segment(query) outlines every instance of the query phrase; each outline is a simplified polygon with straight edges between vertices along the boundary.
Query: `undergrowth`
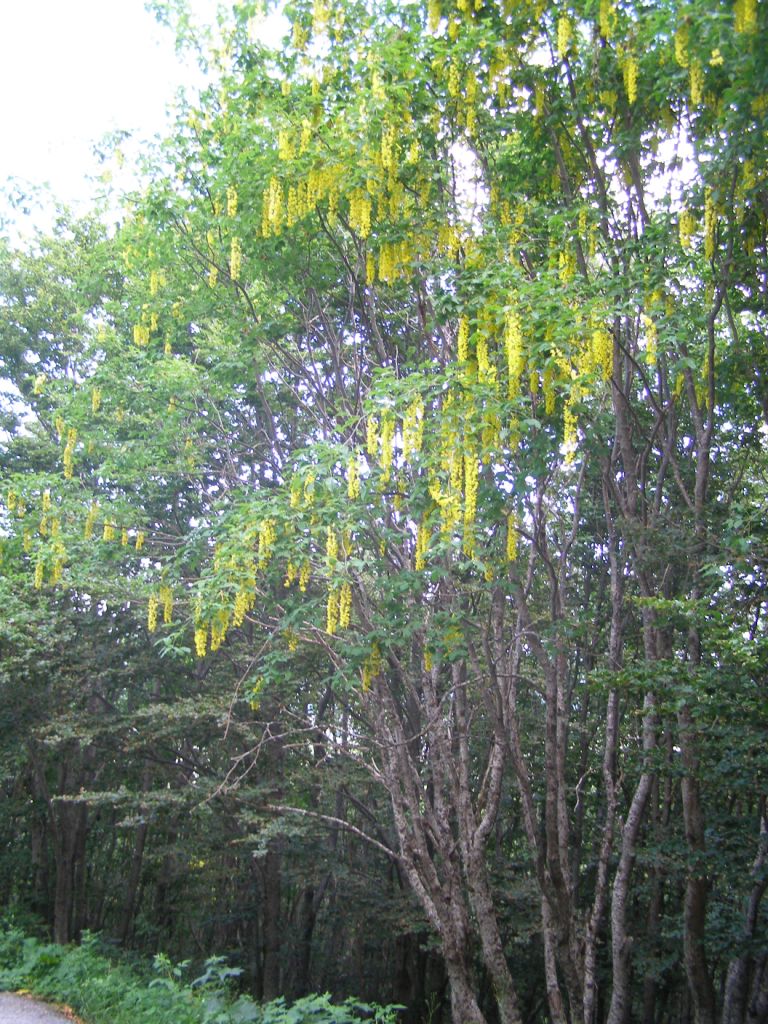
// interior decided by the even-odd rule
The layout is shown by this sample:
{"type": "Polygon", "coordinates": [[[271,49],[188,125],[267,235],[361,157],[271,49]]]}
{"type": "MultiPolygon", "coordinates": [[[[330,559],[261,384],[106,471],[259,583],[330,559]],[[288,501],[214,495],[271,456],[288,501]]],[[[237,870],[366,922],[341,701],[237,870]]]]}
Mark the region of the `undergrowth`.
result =
{"type": "Polygon", "coordinates": [[[238,969],[229,967],[221,957],[207,960],[203,974],[188,983],[184,979],[186,963],[175,965],[164,955],[155,956],[153,978],[146,982],[127,966],[114,962],[101,951],[98,937],[86,933],[80,946],[62,946],[44,943],[16,928],[0,929],[0,991],[27,990],[44,999],[67,1004],[88,1024],[259,1024],[360,1024],[363,1020],[376,1024],[395,1024],[399,1007],[362,1003],[350,998],[340,1004],[332,1003],[329,995],[310,995],[288,1005],[283,998],[261,1004],[246,995],[237,995],[234,990],[238,969]]]}

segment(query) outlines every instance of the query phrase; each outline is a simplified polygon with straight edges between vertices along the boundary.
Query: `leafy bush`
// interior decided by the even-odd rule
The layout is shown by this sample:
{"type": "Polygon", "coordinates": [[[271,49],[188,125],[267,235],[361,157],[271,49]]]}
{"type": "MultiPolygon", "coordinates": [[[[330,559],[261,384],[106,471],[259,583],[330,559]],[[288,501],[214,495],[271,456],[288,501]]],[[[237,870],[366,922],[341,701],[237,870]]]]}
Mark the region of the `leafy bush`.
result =
{"type": "Polygon", "coordinates": [[[28,989],[41,997],[68,1004],[90,1024],[209,1024],[359,1024],[362,1020],[376,1024],[394,1024],[399,1007],[360,1003],[352,998],[335,1005],[328,994],[307,996],[288,1006],[283,998],[261,1005],[245,995],[235,996],[232,989],[239,972],[219,957],[208,959],[202,975],[188,983],[183,980],[188,963],[174,964],[164,955],[156,956],[154,964],[156,976],[147,983],[125,966],[113,963],[100,949],[98,937],[86,934],[80,947],[65,947],[43,943],[14,928],[0,930],[0,990],[28,989]]]}

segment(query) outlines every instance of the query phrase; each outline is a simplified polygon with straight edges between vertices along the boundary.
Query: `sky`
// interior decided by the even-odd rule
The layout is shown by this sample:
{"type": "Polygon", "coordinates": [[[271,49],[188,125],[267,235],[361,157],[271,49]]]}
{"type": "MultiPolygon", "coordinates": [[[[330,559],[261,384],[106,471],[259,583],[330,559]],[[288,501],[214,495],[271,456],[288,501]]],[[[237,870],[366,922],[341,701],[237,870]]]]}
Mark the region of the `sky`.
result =
{"type": "MultiPolygon", "coordinates": [[[[144,9],[144,0],[0,0],[0,188],[10,177],[37,185],[48,184],[58,199],[81,208],[87,205],[95,187],[87,179],[101,170],[92,153],[93,146],[107,133],[123,128],[147,139],[163,130],[166,109],[180,84],[193,84],[198,79],[192,64],[183,65],[175,53],[173,34],[144,9]]],[[[198,16],[214,22],[215,0],[193,0],[198,16]]]]}

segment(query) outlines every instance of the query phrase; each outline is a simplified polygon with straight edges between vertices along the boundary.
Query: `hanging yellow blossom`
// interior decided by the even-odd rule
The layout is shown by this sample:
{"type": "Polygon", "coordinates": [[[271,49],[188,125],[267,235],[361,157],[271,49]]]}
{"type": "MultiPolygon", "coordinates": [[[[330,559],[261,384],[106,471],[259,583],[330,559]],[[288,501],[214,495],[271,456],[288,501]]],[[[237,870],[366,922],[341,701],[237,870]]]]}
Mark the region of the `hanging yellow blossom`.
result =
{"type": "Polygon", "coordinates": [[[165,624],[170,624],[172,620],[173,606],[173,594],[171,588],[167,585],[162,585],[159,591],[159,598],[163,606],[163,620],[165,624]]]}
{"type": "Polygon", "coordinates": [[[92,412],[94,415],[98,413],[101,406],[102,394],[100,387],[93,387],[91,394],[91,402],[92,412]]]}
{"type": "Polygon", "coordinates": [[[44,573],[44,563],[41,559],[36,564],[34,576],[34,585],[35,589],[39,590],[43,587],[44,573]]]}
{"type": "Polygon", "coordinates": [[[110,542],[114,540],[116,533],[114,524],[110,522],[106,522],[104,523],[102,539],[106,542],[110,542]]]}
{"type": "Polygon", "coordinates": [[[703,99],[705,80],[703,66],[695,60],[690,63],[689,73],[690,103],[692,107],[696,107],[700,105],[703,99]]]}
{"type": "Polygon", "coordinates": [[[717,218],[715,206],[710,189],[707,189],[705,199],[704,224],[704,234],[705,256],[708,261],[714,259],[715,249],[717,218]]]}
{"type": "Polygon", "coordinates": [[[423,571],[426,566],[426,561],[431,534],[428,526],[425,521],[422,521],[418,528],[415,551],[414,564],[415,571],[423,571]]]}
{"type": "Polygon", "coordinates": [[[615,31],[617,17],[615,5],[611,0],[600,0],[599,17],[600,33],[606,40],[610,40],[615,31]]]}
{"type": "Polygon", "coordinates": [[[328,569],[332,570],[337,560],[339,551],[338,538],[336,532],[332,527],[328,527],[326,541],[326,556],[328,569]]]}
{"type": "Polygon", "coordinates": [[[230,185],[227,189],[226,197],[227,203],[227,216],[233,218],[236,216],[238,207],[238,193],[237,189],[234,185],[230,185]]]}
{"type": "Polygon", "coordinates": [[[208,625],[202,623],[196,626],[194,633],[194,640],[196,653],[199,658],[204,658],[207,652],[208,640],[208,625]]]}
{"type": "Polygon", "coordinates": [[[158,614],[158,597],[154,594],[149,597],[148,603],[147,620],[147,628],[150,633],[155,632],[157,628],[158,614]]]}
{"type": "Polygon", "coordinates": [[[380,465],[382,472],[382,476],[381,481],[383,484],[388,482],[390,478],[393,456],[393,442],[395,427],[395,421],[390,411],[382,416],[381,431],[381,448],[380,465]]]}
{"type": "Polygon", "coordinates": [[[649,366],[655,366],[657,359],[657,339],[658,335],[657,328],[652,318],[646,314],[642,314],[642,320],[645,330],[645,354],[646,360],[649,366]]]}
{"type": "Polygon", "coordinates": [[[351,619],[352,599],[352,591],[350,583],[346,581],[342,585],[339,596],[339,629],[345,629],[349,627],[351,619]]]}
{"type": "Polygon", "coordinates": [[[86,517],[84,529],[84,539],[88,540],[92,539],[98,511],[98,506],[94,501],[90,507],[86,517]]]}
{"type": "Polygon", "coordinates": [[[508,310],[505,319],[505,326],[504,339],[507,358],[508,374],[508,397],[513,400],[520,392],[520,378],[525,366],[521,327],[519,317],[515,310],[508,310]]]}
{"type": "Polygon", "coordinates": [[[121,546],[126,547],[128,544],[128,531],[126,527],[122,527],[121,532],[121,541],[120,539],[121,546]]]}
{"type": "Polygon", "coordinates": [[[691,244],[691,236],[695,233],[697,226],[697,222],[693,213],[686,209],[682,209],[679,215],[679,235],[680,243],[683,248],[690,248],[691,244]]]}
{"type": "Polygon", "coordinates": [[[299,575],[299,588],[302,593],[306,592],[311,576],[311,567],[308,560],[304,560],[301,567],[299,575]]]}
{"type": "Polygon", "coordinates": [[[423,439],[424,417],[424,406],[423,401],[419,395],[407,408],[403,421],[402,435],[403,457],[406,461],[421,451],[423,439]]]}
{"type": "Polygon", "coordinates": [[[599,326],[594,329],[592,333],[591,355],[595,365],[600,367],[603,379],[607,381],[611,378],[613,365],[613,341],[611,333],[605,326],[599,326]]]}
{"type": "Polygon", "coordinates": [[[144,545],[145,541],[145,532],[142,530],[138,530],[136,536],[135,545],[135,549],[138,553],[141,551],[144,545]]]}
{"type": "Polygon", "coordinates": [[[33,387],[33,394],[36,396],[42,395],[47,379],[45,373],[40,373],[35,376],[33,387]]]}
{"type": "Polygon", "coordinates": [[[349,460],[347,468],[347,489],[348,497],[352,500],[356,500],[360,495],[360,482],[357,459],[357,456],[352,456],[349,460]]]}
{"type": "Polygon", "coordinates": [[[274,521],[270,519],[266,519],[261,522],[259,527],[257,555],[259,569],[264,569],[270,561],[273,546],[276,540],[276,533],[274,521]]]}
{"type": "Polygon", "coordinates": [[[575,414],[573,411],[573,402],[570,398],[564,409],[563,432],[563,447],[566,465],[572,463],[574,459],[577,447],[577,422],[575,414]]]}
{"type": "Polygon", "coordinates": [[[233,281],[238,281],[240,277],[242,264],[242,249],[240,240],[234,236],[231,241],[229,266],[230,276],[233,281]]]}
{"type": "Polygon", "coordinates": [[[560,59],[564,59],[568,51],[571,41],[573,28],[570,17],[566,14],[562,14],[558,19],[557,26],[557,51],[560,59]]]}
{"type": "Polygon", "coordinates": [[[683,24],[678,27],[674,37],[675,59],[681,68],[688,68],[689,64],[689,33],[687,25],[683,24]]]}
{"type": "Polygon", "coordinates": [[[734,7],[734,28],[737,33],[750,34],[757,32],[757,0],[736,0],[734,7]]]}
{"type": "Polygon", "coordinates": [[[637,58],[631,54],[627,54],[624,59],[622,67],[623,79],[626,93],[629,104],[633,105],[637,98],[638,64],[637,58]]]}
{"type": "Polygon", "coordinates": [[[459,320],[457,336],[457,358],[460,363],[467,361],[468,357],[469,322],[466,316],[462,315],[459,320]]]}
{"type": "Polygon", "coordinates": [[[375,416],[372,415],[368,417],[366,424],[366,448],[368,455],[372,458],[376,458],[378,454],[379,438],[378,422],[375,416]]]}
{"type": "Polygon", "coordinates": [[[334,635],[339,623],[339,597],[338,593],[335,589],[331,588],[328,592],[327,600],[326,631],[329,635],[334,635]]]}
{"type": "Polygon", "coordinates": [[[139,347],[146,347],[149,343],[149,329],[146,325],[140,324],[135,324],[133,330],[133,339],[135,344],[139,347]]]}
{"type": "Polygon", "coordinates": [[[508,514],[507,519],[506,548],[506,558],[509,563],[516,561],[518,549],[518,521],[515,512],[508,514]]]}
{"type": "Polygon", "coordinates": [[[241,587],[236,594],[233,612],[233,624],[235,628],[239,628],[243,624],[246,615],[250,608],[250,601],[248,593],[245,589],[241,587]]]}

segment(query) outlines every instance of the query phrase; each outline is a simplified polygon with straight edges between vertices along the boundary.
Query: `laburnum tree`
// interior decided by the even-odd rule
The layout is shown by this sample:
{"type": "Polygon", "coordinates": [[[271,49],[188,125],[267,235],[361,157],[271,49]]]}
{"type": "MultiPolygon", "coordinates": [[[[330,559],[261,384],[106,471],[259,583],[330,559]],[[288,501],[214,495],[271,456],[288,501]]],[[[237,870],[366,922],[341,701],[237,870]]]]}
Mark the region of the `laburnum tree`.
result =
{"type": "MultiPolygon", "coordinates": [[[[259,42],[260,11],[239,3],[209,64],[210,87],[184,111],[117,234],[119,285],[90,317],[76,372],[64,373],[46,351],[28,371],[27,404],[60,452],[60,473],[6,473],[4,564],[25,564],[38,589],[65,587],[141,608],[162,650],[215,663],[229,650],[247,651],[246,698],[275,712],[285,736],[361,766],[391,802],[391,831],[351,824],[327,808],[273,799],[261,810],[350,828],[398,865],[441,944],[454,1022],[768,1021],[765,927],[765,580],[766,266],[768,64],[764,7],[757,3],[469,1],[315,3],[286,6],[291,31],[277,50],[259,42]]],[[[230,782],[264,756],[264,744],[235,763],[230,782]]],[[[23,300],[4,304],[4,323],[23,321],[23,300]]]]}

